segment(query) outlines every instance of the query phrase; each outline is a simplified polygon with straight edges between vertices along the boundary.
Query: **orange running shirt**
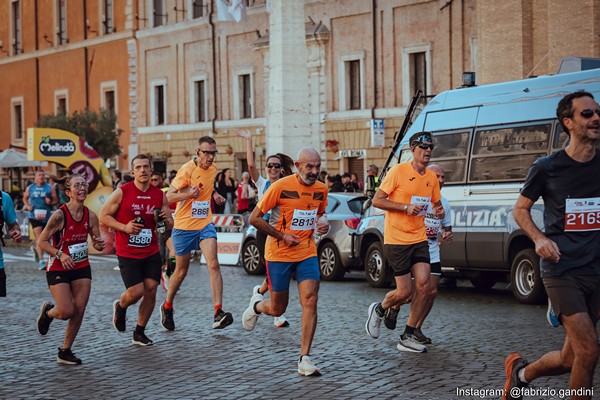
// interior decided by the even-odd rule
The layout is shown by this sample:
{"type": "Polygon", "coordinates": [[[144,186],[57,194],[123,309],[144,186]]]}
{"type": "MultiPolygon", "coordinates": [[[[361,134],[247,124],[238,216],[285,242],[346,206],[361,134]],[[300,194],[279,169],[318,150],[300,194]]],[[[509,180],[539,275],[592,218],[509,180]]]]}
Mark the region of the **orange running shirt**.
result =
{"type": "Polygon", "coordinates": [[[304,260],[317,255],[316,247],[312,237],[318,214],[324,213],[327,205],[327,186],[318,180],[313,186],[306,186],[300,183],[295,174],[275,181],[262,196],[257,207],[265,214],[277,206],[280,208],[280,214],[274,228],[287,234],[293,234],[301,238],[300,244],[291,247],[287,246],[281,241],[269,235],[265,246],[265,259],[269,261],[296,262],[304,260]]]}
{"type": "Polygon", "coordinates": [[[210,205],[211,199],[214,189],[214,180],[217,173],[217,168],[214,163],[206,170],[197,166],[195,160],[191,160],[182,166],[178,171],[176,176],[171,184],[174,188],[180,192],[185,192],[186,188],[190,188],[196,186],[200,187],[199,197],[178,202],[175,212],[174,223],[174,228],[182,230],[201,230],[212,222],[212,214],[210,205]]]}
{"type": "MultiPolygon", "coordinates": [[[[421,175],[415,171],[410,162],[395,165],[389,170],[381,184],[379,189],[388,194],[388,199],[396,203],[411,204],[418,204],[426,201],[434,204],[441,200],[439,184],[436,174],[427,168],[425,175],[421,175]]],[[[386,211],[384,229],[384,243],[406,245],[427,241],[426,230],[424,222],[425,215],[411,216],[402,211],[386,211]]]]}

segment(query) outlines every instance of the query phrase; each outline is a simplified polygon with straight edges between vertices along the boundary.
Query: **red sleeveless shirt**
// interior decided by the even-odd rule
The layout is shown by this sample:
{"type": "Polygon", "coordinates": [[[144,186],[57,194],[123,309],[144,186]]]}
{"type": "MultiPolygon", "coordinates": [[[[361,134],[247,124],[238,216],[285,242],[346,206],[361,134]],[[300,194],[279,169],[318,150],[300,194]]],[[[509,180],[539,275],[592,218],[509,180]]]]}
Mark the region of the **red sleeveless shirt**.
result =
{"type": "Polygon", "coordinates": [[[138,259],[142,259],[147,258],[159,252],[158,242],[155,230],[156,225],[153,212],[154,207],[162,209],[163,199],[163,191],[152,185],[144,192],[140,190],[136,187],[134,182],[130,182],[120,187],[123,193],[121,204],[115,216],[115,220],[125,224],[139,216],[144,219],[144,227],[138,235],[130,235],[126,232],[118,231],[115,232],[115,238],[116,252],[117,256],[138,259]]]}
{"type": "MultiPolygon", "coordinates": [[[[73,218],[65,203],[58,209],[63,213],[64,219],[63,228],[52,236],[51,241],[52,246],[60,250],[65,254],[70,255],[75,264],[74,270],[90,266],[88,256],[88,244],[87,242],[90,228],[89,223],[89,209],[84,205],[82,220],[78,221],[73,218]]],[[[59,259],[55,257],[50,257],[48,265],[47,271],[67,271],[63,266],[59,259]]]]}

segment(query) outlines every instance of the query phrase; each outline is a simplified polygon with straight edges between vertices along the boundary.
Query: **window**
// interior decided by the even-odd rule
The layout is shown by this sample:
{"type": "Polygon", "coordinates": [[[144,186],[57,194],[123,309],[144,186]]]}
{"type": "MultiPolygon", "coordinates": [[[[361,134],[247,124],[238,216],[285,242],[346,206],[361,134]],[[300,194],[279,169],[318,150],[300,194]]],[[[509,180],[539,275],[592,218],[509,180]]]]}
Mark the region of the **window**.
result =
{"type": "Polygon", "coordinates": [[[14,142],[23,142],[24,136],[23,121],[24,117],[23,108],[23,97],[11,98],[12,111],[11,120],[12,133],[12,137],[14,142]]]}
{"type": "Polygon", "coordinates": [[[67,115],[68,113],[68,94],[67,90],[57,90],[59,91],[55,91],[55,114],[58,115],[67,115]]]}
{"type": "Polygon", "coordinates": [[[150,103],[151,111],[150,109],[151,124],[152,126],[165,125],[167,124],[166,84],[166,80],[159,80],[151,82],[150,103]]]}
{"type": "Polygon", "coordinates": [[[109,34],[114,32],[114,9],[113,0],[104,0],[103,8],[102,13],[102,19],[104,34],[109,34]]]}
{"type": "Polygon", "coordinates": [[[203,17],[204,13],[204,7],[206,7],[205,2],[204,0],[187,0],[189,1],[188,6],[189,11],[190,9],[190,17],[191,19],[195,19],[203,17]]]}
{"type": "Polygon", "coordinates": [[[461,183],[466,181],[466,169],[467,157],[469,146],[470,131],[461,130],[457,132],[438,132],[434,133],[433,140],[435,146],[431,156],[431,162],[440,165],[444,168],[446,177],[446,183],[461,183]]]}
{"type": "Polygon", "coordinates": [[[207,94],[206,92],[207,88],[205,79],[196,78],[192,80],[191,94],[190,107],[190,118],[192,123],[204,122],[207,121],[207,94]]]}
{"type": "Polygon", "coordinates": [[[407,47],[402,49],[402,76],[403,98],[403,104],[409,104],[410,100],[417,90],[422,90],[426,96],[431,86],[430,59],[430,54],[429,45],[421,45],[419,46],[407,47]]]}
{"type": "Polygon", "coordinates": [[[253,73],[252,68],[240,68],[242,69],[235,70],[233,76],[233,97],[234,119],[241,119],[254,118],[253,95],[253,73]]]}
{"type": "Polygon", "coordinates": [[[360,52],[352,54],[339,57],[339,72],[340,76],[339,83],[339,111],[352,110],[359,110],[364,108],[364,90],[363,86],[364,66],[364,53],[360,52]]]}
{"type": "Polygon", "coordinates": [[[22,53],[22,40],[21,31],[22,27],[21,22],[21,14],[20,1],[16,0],[12,2],[12,46],[14,55],[22,53]]]}
{"type": "Polygon", "coordinates": [[[160,26],[165,25],[166,16],[167,16],[165,13],[164,0],[153,0],[153,26],[156,27],[160,26]]]}
{"type": "Polygon", "coordinates": [[[470,181],[515,181],[524,180],[530,167],[536,159],[548,154],[551,131],[553,126],[552,122],[497,128],[482,128],[475,132],[469,178],[470,181]]]}
{"type": "Polygon", "coordinates": [[[111,111],[115,112],[115,93],[113,90],[109,90],[105,92],[104,93],[104,100],[105,98],[104,104],[105,102],[104,108],[111,111]]]}
{"type": "Polygon", "coordinates": [[[57,0],[56,17],[57,15],[56,22],[56,32],[59,45],[68,43],[67,36],[67,20],[66,22],[67,15],[66,0],[57,0]]]}
{"type": "Polygon", "coordinates": [[[116,89],[117,85],[116,81],[111,81],[109,82],[105,82],[101,83],[101,95],[100,104],[101,108],[112,111],[114,113],[116,113],[117,108],[116,89]]]}

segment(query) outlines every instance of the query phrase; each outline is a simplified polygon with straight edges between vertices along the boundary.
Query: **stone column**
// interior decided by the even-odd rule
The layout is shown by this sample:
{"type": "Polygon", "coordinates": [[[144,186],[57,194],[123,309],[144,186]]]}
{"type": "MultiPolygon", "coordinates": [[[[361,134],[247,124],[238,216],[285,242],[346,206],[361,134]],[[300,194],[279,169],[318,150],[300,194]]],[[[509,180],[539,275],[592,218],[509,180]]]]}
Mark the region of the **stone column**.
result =
{"type": "Polygon", "coordinates": [[[269,80],[266,141],[267,153],[283,152],[295,158],[299,149],[306,147],[319,148],[319,135],[311,135],[309,109],[307,55],[304,17],[304,1],[294,0],[280,0],[271,2],[270,24],[269,63],[269,80]]]}

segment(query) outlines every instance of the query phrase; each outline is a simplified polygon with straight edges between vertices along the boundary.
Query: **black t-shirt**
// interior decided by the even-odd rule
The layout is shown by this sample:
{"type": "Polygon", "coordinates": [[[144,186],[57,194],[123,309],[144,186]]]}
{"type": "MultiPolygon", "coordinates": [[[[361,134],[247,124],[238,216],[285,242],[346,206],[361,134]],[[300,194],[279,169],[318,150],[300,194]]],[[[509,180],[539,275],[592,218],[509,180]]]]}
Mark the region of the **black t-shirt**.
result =
{"type": "Polygon", "coordinates": [[[600,230],[588,231],[565,231],[565,219],[566,199],[600,198],[600,152],[597,148],[595,157],[591,161],[583,163],[578,162],[569,157],[566,152],[562,150],[537,160],[530,169],[521,194],[533,201],[537,201],[540,196],[544,202],[544,230],[547,237],[557,243],[561,253],[559,263],[554,263],[548,260],[541,260],[541,276],[559,276],[570,269],[570,273],[583,275],[594,274],[600,275],[600,230]]]}

